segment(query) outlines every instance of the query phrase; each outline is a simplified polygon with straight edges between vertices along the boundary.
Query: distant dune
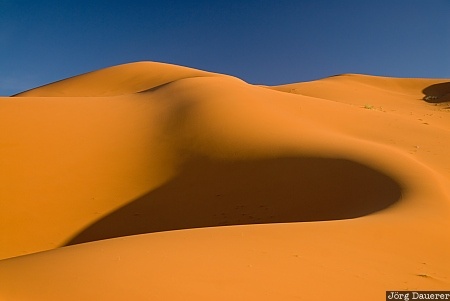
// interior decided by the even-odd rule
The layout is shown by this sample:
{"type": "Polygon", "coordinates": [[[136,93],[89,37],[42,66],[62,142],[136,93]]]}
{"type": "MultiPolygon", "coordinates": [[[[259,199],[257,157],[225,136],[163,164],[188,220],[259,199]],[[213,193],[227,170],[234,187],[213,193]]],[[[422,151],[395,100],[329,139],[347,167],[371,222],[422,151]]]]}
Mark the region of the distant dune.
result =
{"type": "Polygon", "coordinates": [[[275,86],[255,86],[233,77],[184,67],[152,62],[139,62],[112,67],[69,78],[8,97],[0,97],[0,259],[0,300],[369,300],[384,300],[385,290],[450,290],[450,79],[412,79],[346,74],[314,81],[275,86]]]}

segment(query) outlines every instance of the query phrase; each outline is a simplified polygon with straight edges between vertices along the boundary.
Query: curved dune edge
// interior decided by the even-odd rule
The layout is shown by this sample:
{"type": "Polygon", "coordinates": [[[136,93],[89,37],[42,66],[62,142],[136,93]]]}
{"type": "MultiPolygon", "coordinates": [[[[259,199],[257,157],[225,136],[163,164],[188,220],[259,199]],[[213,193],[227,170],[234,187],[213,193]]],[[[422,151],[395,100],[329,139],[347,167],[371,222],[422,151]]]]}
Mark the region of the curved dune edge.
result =
{"type": "Polygon", "coordinates": [[[185,78],[195,77],[214,76],[227,76],[190,68],[155,62],[135,62],[102,69],[76,76],[16,94],[14,97],[75,97],[98,96],[116,96],[134,93],[144,91],[174,81],[185,78]]]}
{"type": "Polygon", "coordinates": [[[385,209],[401,199],[401,186],[388,177],[365,166],[346,160],[319,158],[288,158],[229,161],[200,158],[190,161],[175,178],[93,223],[69,241],[68,245],[124,236],[165,231],[209,227],[314,221],[338,220],[360,217],[385,209]]]}
{"type": "Polygon", "coordinates": [[[11,129],[0,134],[3,175],[0,189],[2,208],[0,222],[1,258],[18,257],[0,260],[0,300],[85,300],[87,295],[93,300],[322,300],[326,299],[359,300],[381,300],[386,290],[450,290],[449,182],[450,161],[447,157],[450,124],[446,99],[449,79],[397,79],[359,75],[346,75],[285,87],[256,87],[231,77],[156,63],[136,63],[109,68],[31,90],[12,98],[0,98],[0,127],[11,129]],[[426,101],[425,96],[439,93],[440,100],[426,101]]]}

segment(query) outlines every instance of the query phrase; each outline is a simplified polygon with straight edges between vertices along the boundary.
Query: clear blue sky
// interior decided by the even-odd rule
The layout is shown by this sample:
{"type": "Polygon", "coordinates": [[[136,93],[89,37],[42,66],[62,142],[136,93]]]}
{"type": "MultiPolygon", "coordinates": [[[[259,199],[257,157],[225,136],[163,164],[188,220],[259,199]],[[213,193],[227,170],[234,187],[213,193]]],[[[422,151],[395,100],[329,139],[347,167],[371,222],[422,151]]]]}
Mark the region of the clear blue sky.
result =
{"type": "Polygon", "coordinates": [[[80,0],[74,1],[0,0],[0,95],[8,95],[68,77],[117,64],[145,60],[165,62],[233,75],[255,84],[279,84],[311,80],[343,73],[359,73],[403,77],[450,77],[450,0],[313,0],[241,1],[205,0],[127,1],[80,0]]]}

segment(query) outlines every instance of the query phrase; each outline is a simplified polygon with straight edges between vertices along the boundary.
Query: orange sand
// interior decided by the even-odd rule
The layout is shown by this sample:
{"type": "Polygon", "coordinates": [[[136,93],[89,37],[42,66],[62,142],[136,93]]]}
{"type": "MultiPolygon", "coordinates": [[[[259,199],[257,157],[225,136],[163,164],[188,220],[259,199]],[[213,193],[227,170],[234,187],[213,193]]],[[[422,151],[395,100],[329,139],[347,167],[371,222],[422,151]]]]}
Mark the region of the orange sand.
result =
{"type": "Polygon", "coordinates": [[[310,82],[271,87],[250,85],[236,78],[183,67],[151,62],[142,62],[117,66],[78,76],[0,99],[0,259],[0,300],[384,300],[385,290],[450,290],[450,90],[450,79],[404,79],[347,74],[310,82]]]}

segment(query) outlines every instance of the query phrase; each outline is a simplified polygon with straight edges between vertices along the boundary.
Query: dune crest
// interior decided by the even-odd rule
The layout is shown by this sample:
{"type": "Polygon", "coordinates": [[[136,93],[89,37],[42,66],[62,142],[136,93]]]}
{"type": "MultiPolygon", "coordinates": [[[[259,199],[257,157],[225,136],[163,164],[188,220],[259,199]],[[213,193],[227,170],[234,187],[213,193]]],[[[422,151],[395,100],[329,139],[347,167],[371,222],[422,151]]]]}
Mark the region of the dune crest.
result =
{"type": "Polygon", "coordinates": [[[381,300],[387,290],[450,290],[450,235],[450,160],[448,156],[450,129],[449,79],[405,79],[349,74],[308,82],[271,87],[250,85],[234,77],[161,63],[141,62],[112,67],[77,76],[20,93],[14,97],[0,98],[0,129],[0,164],[0,300],[85,300],[87,295],[97,300],[381,300]]]}
{"type": "Polygon", "coordinates": [[[115,96],[134,93],[144,91],[172,81],[190,77],[213,76],[226,76],[213,73],[180,66],[154,62],[135,62],[102,69],[73,77],[16,94],[14,97],[55,97],[59,96],[70,97],[101,96],[115,96]]]}

